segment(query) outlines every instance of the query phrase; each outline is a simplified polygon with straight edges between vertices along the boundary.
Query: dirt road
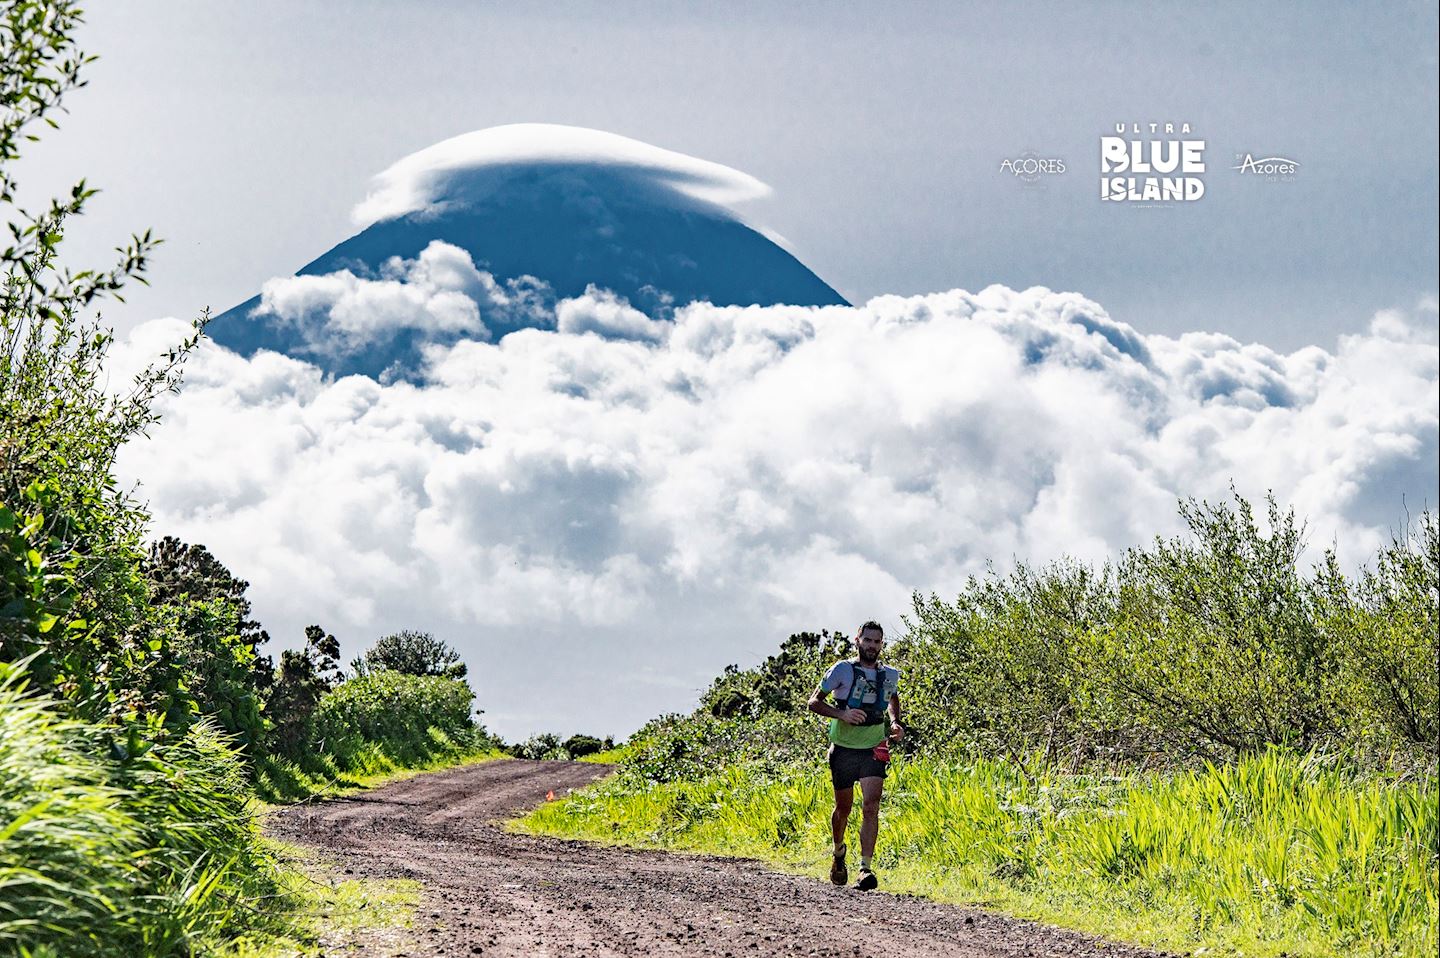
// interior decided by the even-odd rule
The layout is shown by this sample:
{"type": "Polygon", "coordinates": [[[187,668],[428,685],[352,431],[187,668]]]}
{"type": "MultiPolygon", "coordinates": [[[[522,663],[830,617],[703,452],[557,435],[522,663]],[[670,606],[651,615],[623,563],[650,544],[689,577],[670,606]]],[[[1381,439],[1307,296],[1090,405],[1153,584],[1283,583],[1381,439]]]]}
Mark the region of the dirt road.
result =
{"type": "Polygon", "coordinates": [[[823,881],[821,851],[814,879],[771,873],[753,861],[601,847],[581,842],[508,834],[495,824],[543,802],[548,790],[561,794],[606,774],[605,765],[508,760],[424,775],[348,798],[277,810],[267,821],[266,830],[278,838],[316,847],[358,876],[416,878],[424,884],[424,900],[413,930],[347,945],[342,954],[374,956],[680,956],[789,956],[932,958],[939,956],[1155,956],[1149,952],[1039,925],[884,892],[861,893],[823,881]]]}

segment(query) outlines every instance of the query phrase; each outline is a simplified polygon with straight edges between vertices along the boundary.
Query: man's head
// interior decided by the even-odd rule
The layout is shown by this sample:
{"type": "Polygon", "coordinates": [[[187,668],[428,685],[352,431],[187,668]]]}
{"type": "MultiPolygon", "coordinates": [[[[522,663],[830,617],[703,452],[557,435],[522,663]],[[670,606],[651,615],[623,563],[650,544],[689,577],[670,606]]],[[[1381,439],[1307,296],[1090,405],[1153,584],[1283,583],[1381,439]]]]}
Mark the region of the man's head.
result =
{"type": "Polygon", "coordinates": [[[884,640],[883,628],[876,622],[872,620],[862,624],[857,631],[855,640],[860,661],[867,666],[872,666],[876,663],[883,648],[884,640]]]}

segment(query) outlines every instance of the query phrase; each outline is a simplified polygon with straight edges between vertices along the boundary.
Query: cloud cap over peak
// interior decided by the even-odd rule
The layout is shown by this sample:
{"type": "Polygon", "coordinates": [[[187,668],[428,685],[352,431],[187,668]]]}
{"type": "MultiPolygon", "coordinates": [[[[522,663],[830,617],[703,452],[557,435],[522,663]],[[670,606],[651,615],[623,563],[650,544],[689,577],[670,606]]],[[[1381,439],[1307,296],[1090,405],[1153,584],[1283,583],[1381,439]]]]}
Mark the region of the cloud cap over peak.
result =
{"type": "Polygon", "coordinates": [[[404,157],[374,178],[369,195],[351,211],[352,222],[361,227],[415,213],[436,213],[483,198],[518,169],[586,169],[621,178],[682,206],[698,204],[724,210],[731,204],[766,196],[771,188],[754,177],[732,168],[605,131],[556,124],[522,123],[486,128],[447,139],[404,157]]]}

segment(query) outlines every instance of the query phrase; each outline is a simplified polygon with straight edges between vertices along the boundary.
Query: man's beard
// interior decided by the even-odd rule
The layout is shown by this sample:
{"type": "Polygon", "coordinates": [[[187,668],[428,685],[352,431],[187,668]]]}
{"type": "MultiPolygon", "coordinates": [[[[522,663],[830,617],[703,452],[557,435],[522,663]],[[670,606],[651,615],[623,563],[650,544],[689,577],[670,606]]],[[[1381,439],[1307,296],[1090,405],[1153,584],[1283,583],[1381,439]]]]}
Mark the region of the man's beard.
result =
{"type": "Polygon", "coordinates": [[[874,665],[878,660],[878,652],[872,653],[863,650],[859,650],[859,658],[862,663],[866,665],[874,665]]]}

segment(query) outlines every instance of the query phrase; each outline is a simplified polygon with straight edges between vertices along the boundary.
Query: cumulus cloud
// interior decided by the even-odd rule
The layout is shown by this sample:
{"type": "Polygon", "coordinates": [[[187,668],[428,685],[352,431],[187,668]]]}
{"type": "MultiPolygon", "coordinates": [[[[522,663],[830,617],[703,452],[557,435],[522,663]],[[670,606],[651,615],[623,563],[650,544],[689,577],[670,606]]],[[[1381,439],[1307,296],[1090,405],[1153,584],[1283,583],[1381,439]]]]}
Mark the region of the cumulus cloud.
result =
{"type": "Polygon", "coordinates": [[[431,242],[413,261],[394,256],[383,264],[377,277],[360,277],[348,269],[320,275],[303,275],[271,279],[263,285],[257,315],[271,315],[300,328],[305,335],[306,352],[313,355],[349,353],[388,340],[403,330],[415,330],[441,337],[491,338],[484,316],[543,318],[546,285],[531,277],[518,277],[500,285],[489,272],[478,269],[467,251],[439,240],[431,242]]]}
{"type": "Polygon", "coordinates": [[[655,320],[633,307],[623,298],[608,290],[597,289],[592,283],[581,297],[565,299],[558,303],[556,309],[556,325],[559,332],[574,334],[591,332],[611,338],[659,341],[667,334],[672,324],[655,320]]]}
{"type": "MultiPolygon", "coordinates": [[[[661,709],[683,708],[725,662],[758,659],[792,629],[852,626],[872,616],[897,629],[912,589],[949,595],[990,560],[1103,557],[1176,528],[1177,497],[1225,498],[1230,482],[1254,499],[1270,488],[1307,518],[1317,548],[1338,541],[1347,562],[1364,561],[1401,517],[1402,502],[1435,504],[1437,414],[1436,306],[1379,314],[1364,332],[1288,354],[1214,334],[1144,335],[1076,293],[993,288],[876,299],[861,307],[681,307],[658,323],[600,289],[558,304],[548,326],[428,348],[422,382],[382,385],[362,376],[328,380],[307,362],[263,352],[249,359],[206,345],[149,440],[127,449],[122,468],[142,482],[160,532],[207,544],[251,585],[258,613],[274,634],[293,635],[318,620],[358,651],[390,627],[432,628],[466,652],[493,727],[511,736],[544,728],[624,733],[661,709]]],[[[481,318],[497,293],[470,265],[434,247],[378,282],[469,296],[481,318]]],[[[140,328],[117,354],[119,364],[175,337],[165,321],[140,328]]],[[[364,306],[355,296],[353,324],[381,323],[389,306],[364,306]]]]}

